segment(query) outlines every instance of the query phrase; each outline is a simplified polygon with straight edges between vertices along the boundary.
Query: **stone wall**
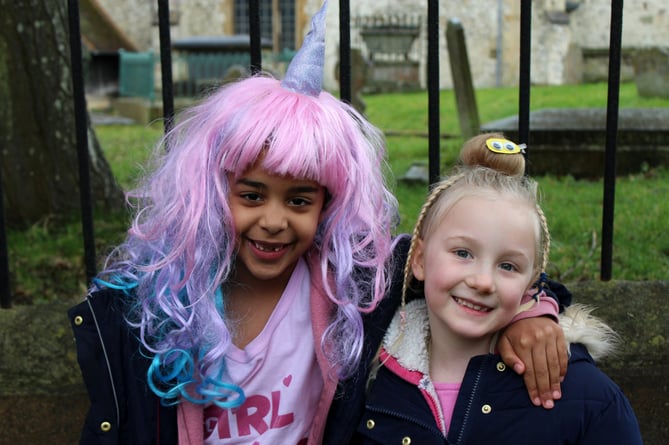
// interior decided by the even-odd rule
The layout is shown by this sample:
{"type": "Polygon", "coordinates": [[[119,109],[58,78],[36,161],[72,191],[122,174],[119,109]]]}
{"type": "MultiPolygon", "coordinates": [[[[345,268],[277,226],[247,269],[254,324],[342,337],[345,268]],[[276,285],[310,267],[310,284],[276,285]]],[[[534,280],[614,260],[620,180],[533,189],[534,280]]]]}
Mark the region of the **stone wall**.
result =
{"type": "MultiPolygon", "coordinates": [[[[88,404],[87,398],[76,359],[74,342],[66,312],[73,303],[54,303],[34,306],[18,306],[12,309],[0,310],[0,417],[0,444],[41,445],[45,443],[64,445],[76,444],[88,404]]],[[[669,289],[669,282],[639,282],[614,281],[610,282],[588,282],[567,284],[574,294],[574,301],[595,306],[595,314],[607,321],[621,334],[623,341],[618,356],[599,364],[623,389],[637,413],[646,445],[663,445],[669,442],[669,424],[666,420],[667,402],[669,398],[669,383],[666,378],[666,370],[669,365],[669,320],[667,316],[669,289]]]]}

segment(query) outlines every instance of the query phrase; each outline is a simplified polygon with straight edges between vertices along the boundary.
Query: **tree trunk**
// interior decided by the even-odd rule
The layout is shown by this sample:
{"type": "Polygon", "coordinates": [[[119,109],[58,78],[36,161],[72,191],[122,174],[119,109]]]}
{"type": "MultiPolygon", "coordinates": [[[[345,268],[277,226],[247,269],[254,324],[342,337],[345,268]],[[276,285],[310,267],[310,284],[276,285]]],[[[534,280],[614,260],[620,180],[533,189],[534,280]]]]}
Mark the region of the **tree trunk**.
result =
{"type": "MultiPolygon", "coordinates": [[[[67,0],[0,0],[0,109],[0,150],[2,181],[8,226],[24,227],[48,217],[70,217],[79,211],[79,190],[73,96],[68,33],[67,0]]],[[[109,208],[122,206],[122,193],[100,148],[89,121],[89,152],[93,203],[109,208]]]]}

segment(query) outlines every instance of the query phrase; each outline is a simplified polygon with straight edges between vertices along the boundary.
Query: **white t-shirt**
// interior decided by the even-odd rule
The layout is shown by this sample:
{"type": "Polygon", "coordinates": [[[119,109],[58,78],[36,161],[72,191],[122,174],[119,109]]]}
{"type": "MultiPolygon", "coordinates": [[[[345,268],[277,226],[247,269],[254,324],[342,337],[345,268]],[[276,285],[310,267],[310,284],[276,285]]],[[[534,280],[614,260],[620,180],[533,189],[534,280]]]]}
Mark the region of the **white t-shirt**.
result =
{"type": "Polygon", "coordinates": [[[239,444],[267,445],[284,444],[289,445],[306,443],[323,385],[323,381],[316,359],[310,309],[310,279],[308,269],[304,261],[300,259],[278,303],[261,333],[242,350],[232,345],[226,359],[227,368],[231,381],[243,389],[247,400],[239,407],[231,409],[223,409],[215,405],[206,406],[204,416],[204,436],[206,445],[239,444]]]}

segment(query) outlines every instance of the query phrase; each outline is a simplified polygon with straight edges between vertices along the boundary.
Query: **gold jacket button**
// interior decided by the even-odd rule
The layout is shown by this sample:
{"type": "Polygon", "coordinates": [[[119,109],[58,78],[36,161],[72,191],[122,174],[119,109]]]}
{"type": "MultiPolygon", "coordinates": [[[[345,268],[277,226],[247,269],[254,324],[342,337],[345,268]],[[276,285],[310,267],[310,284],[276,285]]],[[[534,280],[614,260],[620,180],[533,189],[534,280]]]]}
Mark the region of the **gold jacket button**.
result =
{"type": "Polygon", "coordinates": [[[371,419],[368,419],[366,423],[366,427],[370,430],[374,428],[375,426],[375,421],[371,419]]]}
{"type": "Polygon", "coordinates": [[[100,430],[103,432],[108,432],[110,431],[112,427],[111,423],[107,421],[103,421],[100,425],[100,430]]]}
{"type": "Polygon", "coordinates": [[[74,317],[74,323],[76,326],[80,326],[83,322],[84,321],[82,316],[78,315],[74,317]]]}
{"type": "Polygon", "coordinates": [[[484,404],[481,409],[482,413],[485,414],[490,414],[492,410],[491,406],[488,404],[484,404]]]}
{"type": "Polygon", "coordinates": [[[402,445],[410,445],[411,443],[411,438],[407,436],[402,439],[402,445]]]}
{"type": "Polygon", "coordinates": [[[496,366],[496,369],[501,372],[504,372],[506,370],[506,366],[505,363],[501,362],[498,362],[496,366]]]}

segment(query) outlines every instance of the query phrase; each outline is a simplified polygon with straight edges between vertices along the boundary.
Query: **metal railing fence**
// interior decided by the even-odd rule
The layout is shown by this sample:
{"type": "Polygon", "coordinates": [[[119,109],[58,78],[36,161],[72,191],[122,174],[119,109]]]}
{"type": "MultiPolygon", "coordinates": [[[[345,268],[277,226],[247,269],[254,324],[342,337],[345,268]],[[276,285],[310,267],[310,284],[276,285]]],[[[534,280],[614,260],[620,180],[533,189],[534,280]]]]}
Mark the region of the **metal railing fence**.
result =
{"type": "MultiPolygon", "coordinates": [[[[602,240],[600,279],[606,281],[612,278],[612,260],[618,108],[620,77],[623,0],[611,0],[608,85],[603,200],[602,240]]],[[[86,98],[85,100],[79,19],[79,0],[68,0],[73,91],[75,107],[77,146],[80,186],[81,218],[84,247],[84,260],[87,280],[92,279],[96,273],[96,257],[95,253],[88,153],[86,98]]],[[[429,178],[431,184],[439,179],[440,161],[439,151],[440,137],[439,92],[439,0],[427,0],[427,69],[429,178]]],[[[520,31],[520,64],[518,96],[519,100],[519,142],[530,146],[530,86],[532,11],[532,0],[521,0],[520,31]]],[[[174,114],[174,98],[168,0],[157,0],[158,6],[164,130],[168,131],[172,126],[174,114]]],[[[339,0],[340,99],[351,103],[351,33],[350,0],[339,0]]],[[[252,74],[262,70],[262,54],[260,28],[259,0],[249,0],[249,24],[250,34],[249,69],[252,74]]],[[[11,302],[4,216],[4,206],[0,201],[0,307],[7,308],[11,306],[11,302]]]]}

